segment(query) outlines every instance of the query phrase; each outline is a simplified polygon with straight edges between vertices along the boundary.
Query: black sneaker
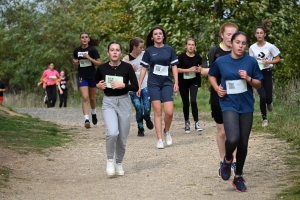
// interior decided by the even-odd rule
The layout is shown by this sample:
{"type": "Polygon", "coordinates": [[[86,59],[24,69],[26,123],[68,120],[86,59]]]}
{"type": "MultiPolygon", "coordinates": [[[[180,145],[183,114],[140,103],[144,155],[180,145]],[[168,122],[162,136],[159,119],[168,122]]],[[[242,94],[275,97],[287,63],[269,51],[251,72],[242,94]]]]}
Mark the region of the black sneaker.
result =
{"type": "Polygon", "coordinates": [[[97,124],[98,120],[97,119],[97,115],[96,114],[92,114],[92,122],[95,126],[97,124]]]}
{"type": "Polygon", "coordinates": [[[221,173],[221,176],[223,180],[228,180],[230,178],[231,174],[231,169],[232,159],[230,163],[227,163],[225,160],[225,156],[224,158],[223,165],[221,167],[221,171],[220,169],[221,173]]]}
{"type": "Polygon", "coordinates": [[[242,178],[244,177],[234,177],[234,179],[232,183],[233,187],[235,188],[237,192],[246,192],[247,190],[247,188],[244,183],[246,181],[242,178]]]}
{"type": "Polygon", "coordinates": [[[89,120],[85,120],[85,128],[87,129],[91,128],[90,123],[90,121],[89,120]]]}
{"type": "Polygon", "coordinates": [[[144,120],[146,121],[146,125],[149,130],[152,130],[154,128],[153,121],[152,123],[150,116],[148,120],[144,120]]]}
{"type": "Polygon", "coordinates": [[[138,128],[138,135],[137,136],[143,137],[144,135],[144,128],[138,128]]]}
{"type": "Polygon", "coordinates": [[[184,127],[185,133],[190,133],[190,122],[188,121],[186,122],[185,123],[185,129],[184,127]]]}

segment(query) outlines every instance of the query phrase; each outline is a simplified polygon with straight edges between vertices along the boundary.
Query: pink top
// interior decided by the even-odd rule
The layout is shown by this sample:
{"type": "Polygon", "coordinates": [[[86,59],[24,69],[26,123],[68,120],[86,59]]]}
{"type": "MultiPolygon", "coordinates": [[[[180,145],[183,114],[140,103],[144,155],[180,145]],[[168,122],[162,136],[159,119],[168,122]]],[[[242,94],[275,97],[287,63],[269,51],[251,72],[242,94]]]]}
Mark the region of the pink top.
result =
{"type": "Polygon", "coordinates": [[[47,85],[55,85],[59,77],[59,73],[55,70],[52,71],[48,69],[44,71],[43,75],[46,79],[47,85]]]}

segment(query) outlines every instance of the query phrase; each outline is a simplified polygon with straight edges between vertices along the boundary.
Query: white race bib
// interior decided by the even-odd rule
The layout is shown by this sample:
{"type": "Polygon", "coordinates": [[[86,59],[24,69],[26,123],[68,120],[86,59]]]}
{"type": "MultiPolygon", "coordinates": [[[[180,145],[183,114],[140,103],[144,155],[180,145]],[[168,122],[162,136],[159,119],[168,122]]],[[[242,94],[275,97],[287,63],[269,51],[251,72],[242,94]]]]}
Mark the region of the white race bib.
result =
{"type": "Polygon", "coordinates": [[[157,65],[154,65],[153,75],[154,74],[162,76],[168,76],[168,71],[169,67],[167,66],[160,65],[156,64],[157,65]]]}
{"type": "Polygon", "coordinates": [[[239,79],[241,80],[227,80],[225,81],[227,90],[227,94],[237,94],[242,93],[247,91],[247,84],[245,80],[243,79],[239,79]]]}
{"type": "Polygon", "coordinates": [[[55,76],[49,76],[49,79],[54,80],[58,77],[55,76]]]}
{"type": "Polygon", "coordinates": [[[111,83],[113,81],[118,81],[123,83],[123,77],[119,76],[115,76],[107,75],[105,77],[106,87],[108,88],[112,88],[111,83]]]}
{"type": "Polygon", "coordinates": [[[80,65],[80,67],[87,67],[92,66],[92,64],[90,60],[86,59],[81,59],[80,61],[79,59],[80,65]]]}
{"type": "Polygon", "coordinates": [[[65,89],[66,87],[66,85],[61,85],[61,89],[65,89]]]}
{"type": "Polygon", "coordinates": [[[196,73],[194,72],[184,72],[183,77],[185,79],[191,79],[196,77],[196,73]]]}
{"type": "Polygon", "coordinates": [[[257,60],[260,70],[262,70],[266,67],[265,66],[262,62],[258,60],[258,62],[257,60]]]}
{"type": "Polygon", "coordinates": [[[137,79],[138,80],[139,80],[140,74],[140,72],[135,72],[137,79]]]}

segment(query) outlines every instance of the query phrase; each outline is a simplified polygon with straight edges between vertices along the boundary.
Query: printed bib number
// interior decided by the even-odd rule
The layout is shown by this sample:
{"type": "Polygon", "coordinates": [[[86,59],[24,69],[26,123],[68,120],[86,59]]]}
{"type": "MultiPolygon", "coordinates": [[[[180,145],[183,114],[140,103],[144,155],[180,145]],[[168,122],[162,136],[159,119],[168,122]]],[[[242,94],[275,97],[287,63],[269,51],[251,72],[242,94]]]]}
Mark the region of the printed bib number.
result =
{"type": "Polygon", "coordinates": [[[196,77],[196,73],[194,72],[184,72],[183,77],[185,79],[191,79],[196,77]]]}
{"type": "Polygon", "coordinates": [[[241,79],[239,80],[229,80],[225,81],[227,90],[227,94],[237,94],[242,93],[247,91],[247,84],[245,80],[241,79]]]}
{"type": "Polygon", "coordinates": [[[61,89],[65,89],[66,87],[66,85],[61,85],[61,89]]]}
{"type": "Polygon", "coordinates": [[[169,67],[168,66],[164,66],[156,64],[154,67],[153,74],[159,75],[162,76],[168,76],[168,71],[169,67]]]}
{"type": "Polygon", "coordinates": [[[108,88],[112,88],[111,83],[112,81],[116,81],[123,82],[123,77],[119,76],[115,76],[107,75],[105,77],[106,87],[108,88]]]}
{"type": "Polygon", "coordinates": [[[265,66],[261,61],[257,61],[259,66],[260,70],[263,70],[265,66]]]}
{"type": "Polygon", "coordinates": [[[49,76],[49,79],[54,80],[58,77],[55,76],[49,76]]]}
{"type": "Polygon", "coordinates": [[[80,67],[87,67],[92,66],[92,64],[90,60],[86,59],[81,59],[80,61],[79,59],[80,65],[80,67]]]}

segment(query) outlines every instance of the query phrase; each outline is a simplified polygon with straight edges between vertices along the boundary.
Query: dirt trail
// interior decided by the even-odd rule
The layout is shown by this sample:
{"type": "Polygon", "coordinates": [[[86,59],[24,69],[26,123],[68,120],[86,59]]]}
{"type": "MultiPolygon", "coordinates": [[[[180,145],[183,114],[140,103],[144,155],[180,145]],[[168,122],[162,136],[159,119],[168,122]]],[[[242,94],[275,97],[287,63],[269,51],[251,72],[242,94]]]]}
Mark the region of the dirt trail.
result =
{"type": "MultiPolygon", "coordinates": [[[[274,199],[277,193],[287,187],[287,168],[283,163],[283,157],[282,150],[287,148],[287,143],[274,139],[270,139],[270,135],[262,133],[252,133],[250,138],[248,156],[244,167],[246,184],[249,192],[243,193],[236,193],[231,185],[232,178],[228,181],[224,181],[217,176],[219,158],[215,138],[216,127],[213,121],[201,121],[204,131],[200,132],[193,131],[189,134],[183,134],[183,122],[179,121],[181,117],[180,112],[173,122],[171,129],[171,133],[173,137],[173,145],[161,150],[156,149],[156,139],[154,130],[146,130],[145,137],[136,137],[137,130],[136,123],[132,122],[131,131],[128,140],[127,149],[123,164],[126,176],[113,178],[107,178],[105,171],[106,164],[105,143],[105,128],[100,116],[100,124],[87,130],[77,123],[64,122],[58,118],[54,121],[59,121],[66,128],[74,128],[75,141],[63,147],[52,149],[44,155],[31,154],[27,155],[22,155],[0,148],[0,156],[1,164],[14,170],[9,183],[11,188],[3,191],[0,198],[5,199],[43,200],[52,199],[80,200],[107,199],[228,199],[249,199],[253,200],[268,199],[274,199]]],[[[46,112],[64,112],[57,109],[53,109],[46,112]]],[[[27,108],[26,112],[33,115],[27,108]]],[[[208,115],[202,113],[202,117],[208,115]]]]}

